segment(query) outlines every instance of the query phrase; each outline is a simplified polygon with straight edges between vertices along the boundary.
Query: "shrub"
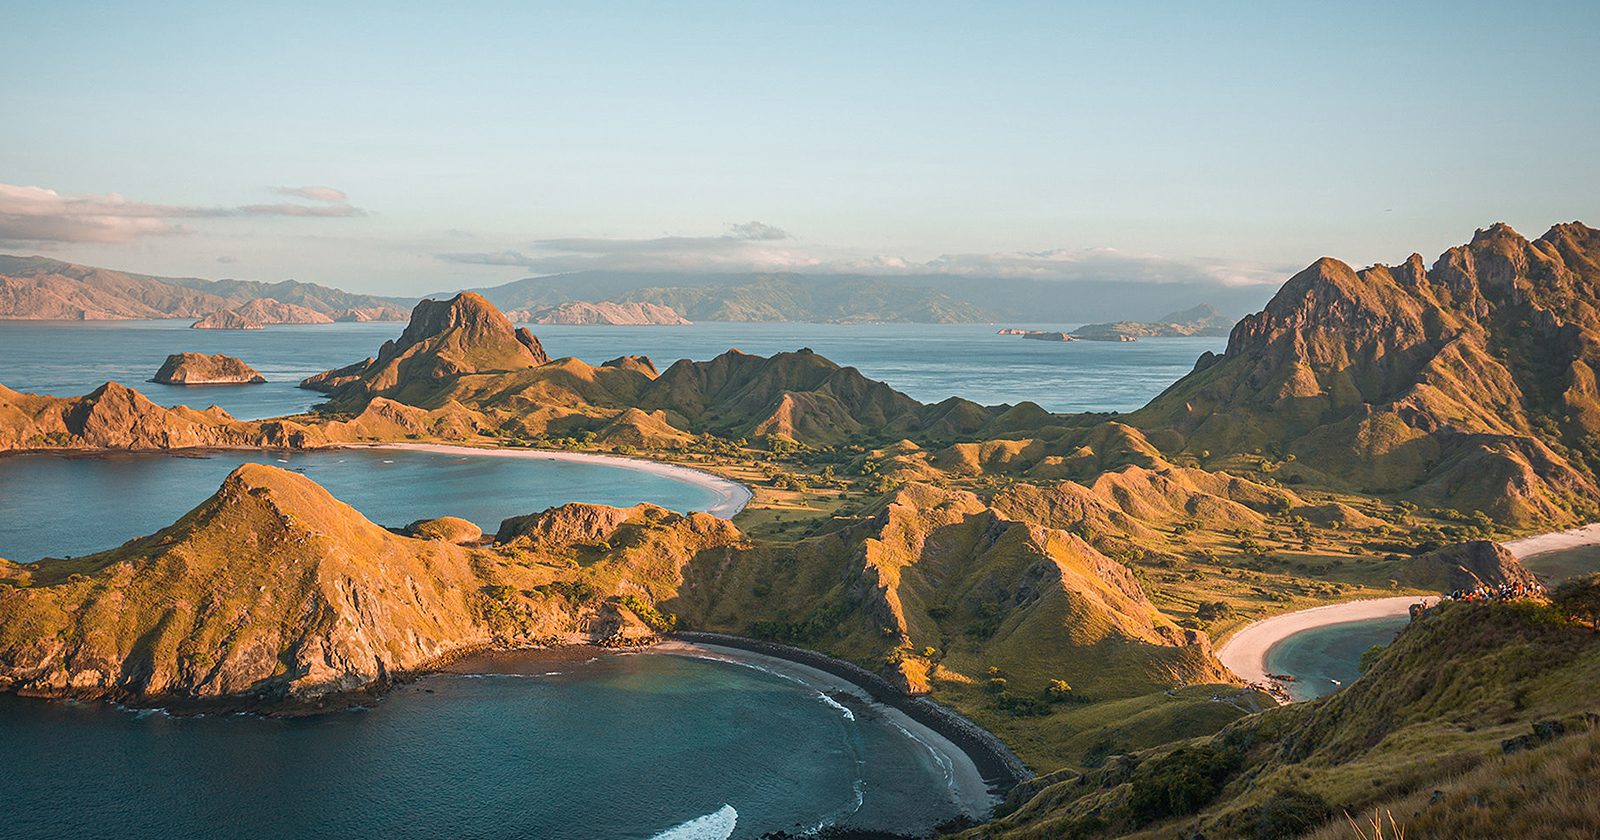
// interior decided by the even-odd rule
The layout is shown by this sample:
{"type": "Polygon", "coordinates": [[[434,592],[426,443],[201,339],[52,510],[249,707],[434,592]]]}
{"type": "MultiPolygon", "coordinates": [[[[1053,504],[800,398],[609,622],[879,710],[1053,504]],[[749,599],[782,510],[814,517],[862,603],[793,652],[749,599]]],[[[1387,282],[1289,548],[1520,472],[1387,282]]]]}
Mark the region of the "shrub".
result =
{"type": "Polygon", "coordinates": [[[1208,622],[1234,615],[1234,609],[1230,604],[1221,601],[1201,602],[1196,606],[1196,618],[1208,622]]]}
{"type": "Polygon", "coordinates": [[[1003,677],[991,677],[987,683],[987,689],[992,693],[1002,693],[1008,688],[1008,680],[1003,677]]]}
{"type": "Polygon", "coordinates": [[[1550,595],[1552,604],[1571,620],[1600,629],[1600,573],[1566,581],[1555,588],[1550,595]]]}
{"type": "Polygon", "coordinates": [[[1318,794],[1291,789],[1279,793],[1263,804],[1251,809],[1253,820],[1252,832],[1254,837],[1264,840],[1299,837],[1326,822],[1334,816],[1334,808],[1318,794]]]}
{"type": "Polygon", "coordinates": [[[1379,644],[1372,646],[1361,655],[1359,662],[1359,673],[1365,674],[1386,649],[1385,645],[1379,644]]]}
{"type": "Polygon", "coordinates": [[[1194,814],[1214,799],[1239,763],[1238,754],[1207,745],[1196,747],[1184,747],[1141,765],[1132,776],[1128,806],[1131,816],[1141,824],[1170,817],[1194,814]]]}
{"type": "Polygon", "coordinates": [[[1073,698],[1073,690],[1067,681],[1059,679],[1051,679],[1044,692],[1046,699],[1055,702],[1060,702],[1073,698]]]}

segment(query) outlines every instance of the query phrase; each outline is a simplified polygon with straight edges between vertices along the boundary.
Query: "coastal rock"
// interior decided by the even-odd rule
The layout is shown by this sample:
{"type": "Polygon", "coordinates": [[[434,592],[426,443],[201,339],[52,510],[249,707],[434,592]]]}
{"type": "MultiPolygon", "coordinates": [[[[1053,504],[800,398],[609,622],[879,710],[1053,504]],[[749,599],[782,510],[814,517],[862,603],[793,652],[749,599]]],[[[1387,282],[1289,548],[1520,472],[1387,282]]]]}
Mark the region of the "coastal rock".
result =
{"type": "Polygon", "coordinates": [[[112,381],[83,396],[66,398],[20,393],[0,386],[0,450],[53,449],[91,449],[148,450],[205,447],[273,447],[296,448],[327,441],[324,430],[287,420],[238,421],[216,405],[200,411],[182,405],[170,408],[156,405],[140,393],[112,381]]]}
{"type": "Polygon", "coordinates": [[[262,374],[239,359],[221,354],[205,354],[190,352],[184,352],[169,356],[152,380],[158,383],[184,385],[235,384],[263,383],[267,381],[262,374]]]}
{"type": "Polygon", "coordinates": [[[460,545],[475,543],[482,538],[483,532],[477,525],[463,518],[451,516],[414,521],[403,529],[404,535],[419,539],[442,541],[460,545]]]}

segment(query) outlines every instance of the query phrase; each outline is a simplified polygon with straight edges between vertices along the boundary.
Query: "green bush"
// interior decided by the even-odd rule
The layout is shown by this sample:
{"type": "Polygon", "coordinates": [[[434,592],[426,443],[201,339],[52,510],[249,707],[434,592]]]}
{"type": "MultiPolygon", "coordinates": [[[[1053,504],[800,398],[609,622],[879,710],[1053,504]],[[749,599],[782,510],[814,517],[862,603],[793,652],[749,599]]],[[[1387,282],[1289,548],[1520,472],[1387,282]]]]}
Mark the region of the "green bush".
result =
{"type": "Polygon", "coordinates": [[[1208,745],[1196,747],[1184,747],[1141,765],[1132,776],[1128,804],[1130,814],[1138,824],[1195,813],[1213,800],[1239,764],[1239,755],[1208,745]]]}
{"type": "Polygon", "coordinates": [[[1274,840],[1299,837],[1320,826],[1335,816],[1334,808],[1318,794],[1291,789],[1278,794],[1263,804],[1252,809],[1252,818],[1251,834],[1260,840],[1274,840]]]}

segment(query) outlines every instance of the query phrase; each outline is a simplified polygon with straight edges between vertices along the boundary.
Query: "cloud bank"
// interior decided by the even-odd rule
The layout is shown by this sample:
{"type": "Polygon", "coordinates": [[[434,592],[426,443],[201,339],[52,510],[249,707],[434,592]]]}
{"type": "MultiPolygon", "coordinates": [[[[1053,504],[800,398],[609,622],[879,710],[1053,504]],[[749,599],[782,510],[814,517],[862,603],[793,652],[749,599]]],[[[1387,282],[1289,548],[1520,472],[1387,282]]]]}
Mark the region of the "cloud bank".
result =
{"type": "Polygon", "coordinates": [[[363,209],[348,204],[342,192],[326,187],[296,188],[301,196],[326,203],[321,205],[281,204],[258,204],[229,207],[169,205],[134,201],[117,193],[97,194],[64,194],[48,188],[0,183],[0,242],[13,244],[36,243],[123,243],[150,236],[178,235],[193,232],[183,221],[216,218],[270,216],[313,217],[349,217],[366,215],[363,209]]]}
{"type": "Polygon", "coordinates": [[[1108,248],[944,254],[925,261],[890,255],[829,255],[803,246],[781,228],[757,221],[730,225],[723,236],[678,236],[643,239],[599,238],[552,238],[532,241],[522,248],[483,252],[439,253],[438,258],[455,263],[515,267],[540,275],[588,271],[642,272],[659,271],[719,273],[789,271],[824,274],[931,275],[1035,279],[1060,282],[1101,281],[1238,286],[1281,283],[1286,267],[1237,261],[1131,254],[1108,248]]]}

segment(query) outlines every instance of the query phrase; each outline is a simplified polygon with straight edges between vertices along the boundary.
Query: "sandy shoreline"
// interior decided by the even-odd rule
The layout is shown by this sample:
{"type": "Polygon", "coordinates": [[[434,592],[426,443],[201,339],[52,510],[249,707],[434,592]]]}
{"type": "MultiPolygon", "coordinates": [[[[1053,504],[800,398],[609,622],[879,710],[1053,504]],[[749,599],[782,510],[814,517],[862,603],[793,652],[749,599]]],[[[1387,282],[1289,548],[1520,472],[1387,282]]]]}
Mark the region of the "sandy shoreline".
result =
{"type": "Polygon", "coordinates": [[[584,463],[597,463],[656,475],[703,488],[715,494],[717,501],[704,511],[720,518],[730,519],[744,509],[753,497],[753,492],[743,484],[702,470],[648,459],[602,454],[529,449],[512,449],[424,443],[345,444],[336,448],[411,450],[455,455],[505,457],[584,463]]]}
{"type": "Polygon", "coordinates": [[[1554,552],[1590,546],[1600,545],[1600,523],[1592,523],[1563,531],[1536,535],[1502,542],[1502,545],[1520,560],[1554,552]]]}
{"type": "Polygon", "coordinates": [[[953,801],[964,814],[980,820],[987,820],[1000,799],[990,788],[972,757],[948,738],[896,708],[873,699],[865,689],[847,679],[795,661],[752,651],[701,642],[691,642],[676,639],[663,641],[642,650],[649,653],[694,657],[753,667],[793,679],[814,689],[827,693],[842,692],[870,705],[913,739],[928,748],[930,767],[945,775],[953,801]]]}
{"type": "Polygon", "coordinates": [[[1322,606],[1278,615],[1249,624],[1230,637],[1217,653],[1218,659],[1235,674],[1252,685],[1271,685],[1267,670],[1267,654],[1274,645],[1297,633],[1314,628],[1373,619],[1408,615],[1411,606],[1420,602],[1436,604],[1440,597],[1410,595],[1362,600],[1322,606]]]}

